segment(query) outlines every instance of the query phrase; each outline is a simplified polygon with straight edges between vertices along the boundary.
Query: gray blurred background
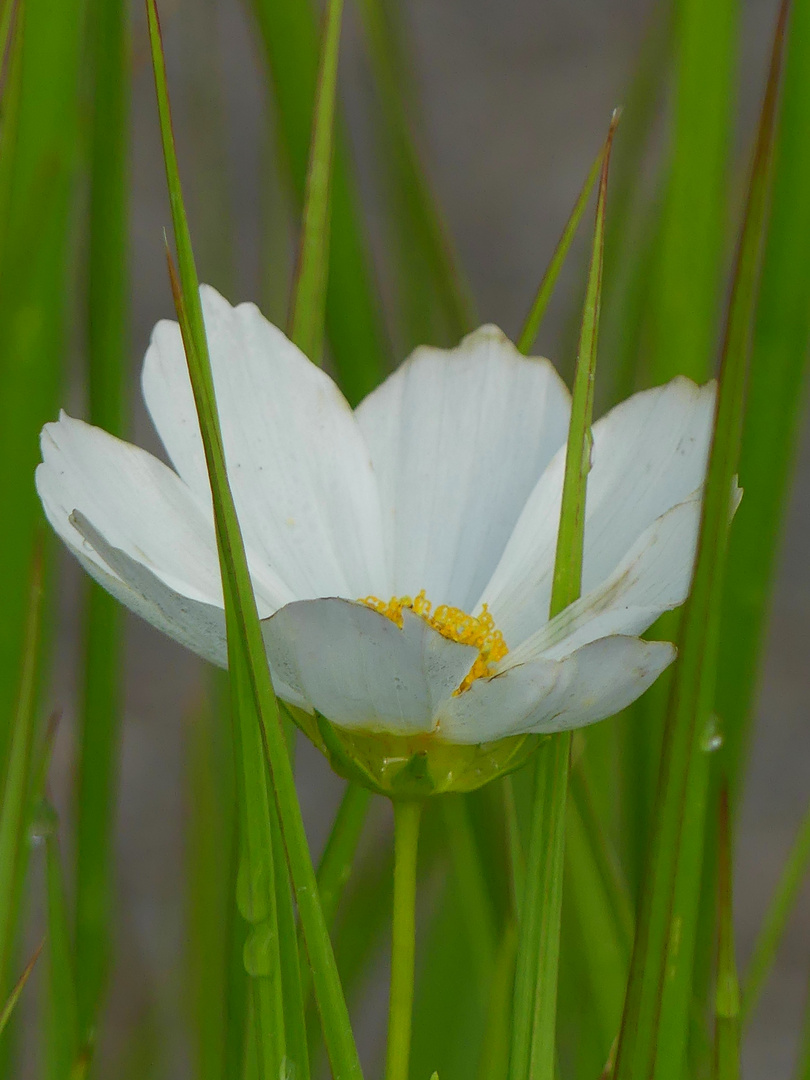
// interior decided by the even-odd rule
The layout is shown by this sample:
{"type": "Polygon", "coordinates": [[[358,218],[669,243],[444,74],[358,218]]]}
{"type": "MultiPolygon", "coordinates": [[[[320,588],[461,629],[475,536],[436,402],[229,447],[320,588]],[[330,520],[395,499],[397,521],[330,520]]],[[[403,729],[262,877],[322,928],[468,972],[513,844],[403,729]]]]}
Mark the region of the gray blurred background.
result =
{"type": "MultiPolygon", "coordinates": [[[[484,319],[515,335],[614,108],[622,99],[654,5],[645,0],[402,0],[401,17],[409,34],[422,120],[420,136],[425,159],[484,319]]],[[[201,692],[203,667],[193,657],[133,618],[127,623],[127,682],[117,849],[120,907],[116,966],[111,987],[104,1061],[112,1061],[134,1023],[154,1012],[173,1080],[189,1075],[186,1048],[168,1034],[182,1024],[184,785],[188,714],[201,692]]],[[[279,243],[275,268],[261,268],[261,222],[286,220],[284,193],[266,179],[273,141],[261,58],[239,0],[163,0],[162,9],[183,174],[192,200],[201,270],[234,301],[257,299],[272,318],[283,321],[286,301],[279,283],[288,272],[291,246],[279,243]],[[222,245],[222,230],[204,228],[206,208],[225,200],[236,240],[230,252],[222,245]]],[[[744,965],[769,896],[810,796],[810,669],[807,645],[810,634],[810,446],[805,439],[782,555],[758,720],[737,854],[736,904],[740,962],[744,965]]],[[[173,313],[165,271],[162,230],[169,218],[141,6],[136,3],[132,159],[132,436],[139,444],[158,450],[137,390],[140,362],[153,323],[173,313]]],[[[810,892],[806,889],[744,1048],[746,1080],[778,1080],[791,1076],[810,963],[810,892]]],[[[383,244],[374,211],[378,183],[368,151],[373,132],[367,104],[371,84],[351,3],[348,3],[341,73],[344,98],[375,245],[383,244]]],[[[54,798],[61,812],[69,817],[79,574],[66,558],[55,694],[66,713],[57,746],[54,798]]],[[[741,149],[760,96],[775,4],[772,0],[750,0],[745,9],[744,50],[740,58],[741,149]]],[[[341,785],[315,753],[302,750],[301,794],[316,851],[322,843],[341,785]]],[[[539,351],[564,362],[566,305],[557,303],[541,335],[539,351]]],[[[378,979],[362,1011],[363,1040],[373,1049],[381,1037],[384,983],[378,979]]],[[[77,390],[69,408],[82,416],[83,403],[77,390]]],[[[380,808],[375,828],[388,828],[385,808],[380,808]]]]}

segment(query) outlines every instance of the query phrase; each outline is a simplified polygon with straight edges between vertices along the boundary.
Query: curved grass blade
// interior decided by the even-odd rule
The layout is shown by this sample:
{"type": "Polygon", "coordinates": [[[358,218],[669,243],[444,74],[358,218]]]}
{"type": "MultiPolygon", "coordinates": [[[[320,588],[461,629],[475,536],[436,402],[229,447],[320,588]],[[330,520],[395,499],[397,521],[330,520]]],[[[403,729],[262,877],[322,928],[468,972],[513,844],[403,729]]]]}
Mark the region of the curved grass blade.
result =
{"type": "Polygon", "coordinates": [[[773,964],[790,916],[794,908],[810,863],[810,809],[803,820],[764,919],[744,978],[741,1007],[741,1021],[744,1026],[752,1014],[773,964]]]}
{"type": "Polygon", "coordinates": [[[810,245],[805,241],[810,232],[810,139],[810,4],[794,3],[786,52],[779,128],[775,150],[773,194],[752,353],[749,400],[745,415],[739,473],[745,495],[737,515],[730,542],[723,611],[716,709],[723,722],[724,745],[719,756],[730,783],[732,802],[736,804],[756,694],[776,559],[779,551],[791,475],[799,438],[810,354],[810,245]]]}
{"type": "Polygon", "coordinates": [[[243,653],[236,650],[229,657],[229,674],[232,691],[233,738],[236,753],[240,851],[237,879],[237,906],[248,928],[243,950],[243,962],[248,975],[248,996],[250,1000],[247,1053],[255,1053],[259,1080],[271,1080],[282,1072],[286,1055],[286,1030],[280,959],[277,896],[277,879],[283,871],[275,862],[270,814],[272,797],[268,784],[260,732],[255,721],[252,696],[243,653]]]}
{"type": "MultiPolygon", "coordinates": [[[[388,349],[381,320],[382,305],[376,293],[346,148],[339,134],[335,141],[331,199],[331,231],[327,293],[327,330],[330,347],[342,390],[354,405],[377,384],[385,368],[388,349]]],[[[314,111],[318,66],[318,38],[312,7],[307,0],[250,0],[266,55],[278,106],[279,129],[291,175],[292,185],[299,205],[303,205],[314,111]]]]}
{"type": "Polygon", "coordinates": [[[45,943],[44,939],[36,949],[13,988],[0,1014],[0,1035],[4,1031],[16,1005],[43,949],[45,943]]]}
{"type": "Polygon", "coordinates": [[[549,303],[560,272],[567,256],[597,179],[601,172],[605,151],[604,145],[600,150],[592,165],[551,259],[541,281],[530,310],[516,344],[518,349],[526,356],[530,353],[549,303]]]}
{"type": "MultiPolygon", "coordinates": [[[[90,136],[90,209],[87,281],[88,421],[119,437],[123,433],[124,387],[128,361],[128,135],[129,7],[123,0],[92,0],[88,5],[88,49],[92,78],[92,112],[90,136]]],[[[111,943],[112,841],[115,813],[122,690],[120,672],[123,621],[120,605],[94,582],[87,581],[84,621],[83,696],[79,717],[79,749],[75,799],[76,817],[76,970],[80,1033],[84,1042],[93,1028],[106,983],[111,943]]]]}
{"type": "Polygon", "coordinates": [[[339,47],[343,7],[343,0],[329,0],[326,12],[314,113],[314,118],[305,192],[298,266],[290,326],[290,337],[314,363],[320,363],[323,345],[329,251],[331,186],[339,47]]]}
{"type": "Polygon", "coordinates": [[[717,983],[715,999],[715,1051],[714,1080],[740,1080],[740,999],[735,954],[733,914],[732,859],[731,830],[727,787],[722,787],[719,808],[718,877],[718,944],[717,983]]]}
{"type": "MultiPolygon", "coordinates": [[[[553,1080],[555,1067],[555,1035],[566,806],[571,743],[570,732],[552,736],[538,751],[527,863],[527,875],[520,930],[515,985],[510,1080],[553,1080]]],[[[550,612],[551,618],[579,597],[581,586],[585,498],[590,455],[594,373],[596,363],[604,238],[604,222],[610,149],[619,114],[614,113],[602,164],[593,245],[582,324],[572,405],[550,612]]]]}
{"type": "Polygon", "coordinates": [[[728,541],[729,502],[738,461],[750,345],[757,291],[762,236],[767,212],[772,147],[787,4],[783,3],[777,28],[738,253],[724,339],[714,435],[709,463],[697,560],[691,593],[683,616],[679,663],[674,674],[666,724],[661,772],[629,983],[615,1072],[616,1080],[647,1080],[654,1070],[661,1023],[662,995],[673,935],[678,931],[671,919],[684,833],[684,818],[691,766],[702,751],[700,742],[710,718],[720,623],[719,608],[728,541]]]}
{"type": "Polygon", "coordinates": [[[421,161],[413,132],[406,93],[409,72],[406,57],[400,57],[402,42],[391,22],[395,12],[381,0],[361,0],[359,7],[377,90],[384,118],[384,164],[391,178],[394,203],[392,214],[400,248],[400,292],[407,349],[424,342],[437,340],[430,317],[435,306],[448,335],[456,340],[472,329],[477,322],[468,286],[462,275],[448,229],[421,161]]]}
{"type": "Polygon", "coordinates": [[[259,727],[270,771],[288,862],[313,975],[313,982],[329,1057],[336,1080],[354,1080],[362,1075],[344,998],[319,897],[290,762],[269,671],[241,533],[227,477],[195,267],[182,196],[171,125],[164,60],[155,0],[146,0],[164,154],[179,264],[179,280],[169,259],[175,303],[178,312],[212,488],[215,524],[226,607],[230,672],[244,692],[237,695],[236,704],[250,703],[250,716],[239,716],[240,731],[248,739],[259,727]]]}
{"type": "MultiPolygon", "coordinates": [[[[332,930],[339,904],[350,877],[359,840],[368,815],[371,792],[358,784],[348,782],[334,821],[317,870],[317,880],[322,909],[327,926],[332,930]]],[[[303,936],[299,933],[299,951],[303,958],[300,976],[304,1006],[308,1006],[311,987],[311,970],[304,956],[303,936]]]]}

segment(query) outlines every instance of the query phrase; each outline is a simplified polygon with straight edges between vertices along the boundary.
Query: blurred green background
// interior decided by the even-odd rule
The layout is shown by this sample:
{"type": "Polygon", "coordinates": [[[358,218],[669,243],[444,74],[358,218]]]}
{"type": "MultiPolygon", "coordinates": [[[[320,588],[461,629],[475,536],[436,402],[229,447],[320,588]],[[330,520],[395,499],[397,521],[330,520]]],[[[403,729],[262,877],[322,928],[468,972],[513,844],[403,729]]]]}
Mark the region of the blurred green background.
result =
{"type": "MultiPolygon", "coordinates": [[[[466,273],[481,321],[494,321],[513,337],[518,333],[539,279],[601,141],[612,109],[627,98],[641,56],[656,70],[665,60],[668,34],[653,0],[405,0],[391,9],[401,30],[402,70],[421,155],[466,273]]],[[[143,624],[127,617],[125,707],[116,840],[117,938],[99,1075],[112,1076],[134,1037],[145,1047],[144,1076],[190,1077],[184,963],[188,785],[192,717],[205,690],[202,664],[143,624]]],[[[161,9],[179,153],[201,279],[218,287],[232,301],[255,299],[272,320],[285,323],[294,250],[294,209],[277,149],[278,120],[254,26],[238,0],[164,0],[161,9]]],[[[781,558],[750,771],[738,836],[736,900],[739,955],[743,964],[807,802],[810,753],[810,559],[810,445],[804,439],[781,558]]],[[[169,219],[143,12],[134,4],[130,159],[131,319],[127,434],[134,442],[161,453],[137,391],[141,359],[154,322],[174,314],[165,269],[162,231],[169,219]]],[[[340,89],[377,278],[384,298],[392,358],[403,359],[417,325],[436,343],[450,344],[456,335],[417,293],[408,300],[418,314],[408,321],[397,306],[391,250],[402,241],[385,215],[392,154],[381,132],[380,107],[355,5],[346,5],[340,89]]],[[[774,1080],[791,1075],[810,959],[810,894],[805,890],[782,948],[776,970],[747,1034],[744,1059],[746,1080],[774,1080]]],[[[52,768],[52,798],[64,821],[70,821],[81,581],[78,568],[60,551],[61,584],[54,642],[52,703],[64,709],[52,768]]],[[[770,0],[743,3],[736,76],[739,94],[729,205],[736,213],[764,75],[776,5],[770,0]]],[[[539,337],[538,349],[570,373],[587,231],[583,229],[539,337]]],[[[300,792],[315,851],[322,845],[342,786],[315,751],[300,745],[300,792]]],[[[357,1015],[360,1050],[372,1061],[384,1041],[387,969],[382,955],[369,976],[357,1015]]],[[[639,93],[654,118],[647,150],[639,158],[635,194],[641,207],[655,205],[657,153],[665,143],[666,87],[653,93],[653,81],[639,93]]],[[[73,415],[87,415],[83,393],[84,335],[75,314],[70,351],[71,378],[60,400],[73,415]]],[[[642,210],[620,243],[631,254],[644,248],[652,226],[642,210]]],[[[388,807],[375,806],[364,844],[387,843],[390,830],[388,807]]],[[[600,363],[606,381],[621,340],[607,324],[600,363]]],[[[35,1058],[34,994],[24,1003],[26,1060],[35,1058]]],[[[75,288],[80,287],[85,240],[79,228],[70,240],[75,288]]],[[[631,157],[630,131],[617,144],[615,200],[621,197],[621,154],[631,157]]]]}

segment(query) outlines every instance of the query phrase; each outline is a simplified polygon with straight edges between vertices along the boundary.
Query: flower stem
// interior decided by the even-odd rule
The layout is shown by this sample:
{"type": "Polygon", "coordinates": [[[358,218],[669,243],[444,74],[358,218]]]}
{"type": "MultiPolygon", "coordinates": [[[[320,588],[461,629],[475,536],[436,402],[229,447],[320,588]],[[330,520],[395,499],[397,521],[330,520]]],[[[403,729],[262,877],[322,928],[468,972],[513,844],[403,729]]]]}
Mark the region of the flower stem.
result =
{"type": "Polygon", "coordinates": [[[389,1006],[389,1019],[386,1073],[386,1080],[408,1080],[414,981],[416,872],[418,838],[422,806],[421,802],[395,801],[394,806],[395,825],[392,960],[389,1006]]]}

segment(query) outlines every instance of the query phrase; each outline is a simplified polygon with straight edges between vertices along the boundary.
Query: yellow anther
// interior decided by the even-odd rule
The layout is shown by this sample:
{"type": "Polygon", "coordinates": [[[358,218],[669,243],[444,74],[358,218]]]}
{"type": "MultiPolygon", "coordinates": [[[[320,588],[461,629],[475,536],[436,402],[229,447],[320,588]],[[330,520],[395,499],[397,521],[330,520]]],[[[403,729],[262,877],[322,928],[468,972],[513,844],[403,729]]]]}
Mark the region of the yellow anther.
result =
{"type": "Polygon", "coordinates": [[[479,615],[471,615],[458,608],[442,604],[433,611],[431,602],[426,597],[425,590],[421,590],[414,598],[408,596],[393,597],[387,602],[372,596],[364,597],[360,602],[384,615],[401,628],[403,624],[402,610],[406,608],[418,615],[445,638],[478,648],[479,656],[454,694],[458,695],[468,689],[474,680],[490,674],[490,668],[507,654],[508,648],[500,630],[496,629],[493,618],[485,603],[479,615]]]}

